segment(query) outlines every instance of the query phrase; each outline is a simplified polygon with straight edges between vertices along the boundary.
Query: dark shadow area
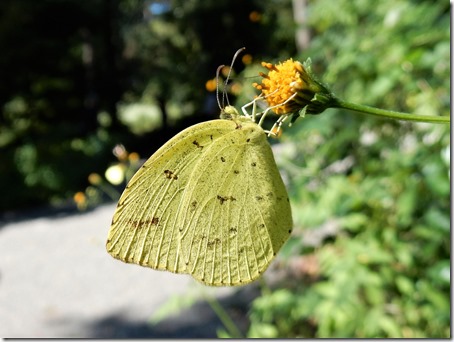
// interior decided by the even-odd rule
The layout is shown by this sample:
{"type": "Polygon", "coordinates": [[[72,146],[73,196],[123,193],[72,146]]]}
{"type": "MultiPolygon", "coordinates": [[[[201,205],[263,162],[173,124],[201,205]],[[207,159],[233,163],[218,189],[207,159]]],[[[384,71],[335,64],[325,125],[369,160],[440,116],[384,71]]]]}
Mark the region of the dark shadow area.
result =
{"type": "MultiPolygon", "coordinates": [[[[97,321],[86,324],[86,329],[79,331],[81,337],[100,338],[217,338],[217,331],[222,329],[226,330],[221,321],[208,303],[202,299],[189,308],[181,311],[178,315],[170,317],[156,324],[145,321],[132,321],[125,314],[119,313],[114,313],[97,321]]],[[[233,321],[242,334],[246,332],[249,325],[249,321],[247,315],[252,300],[259,296],[259,290],[258,286],[247,286],[240,289],[232,295],[224,298],[218,299],[219,304],[233,321]]]]}

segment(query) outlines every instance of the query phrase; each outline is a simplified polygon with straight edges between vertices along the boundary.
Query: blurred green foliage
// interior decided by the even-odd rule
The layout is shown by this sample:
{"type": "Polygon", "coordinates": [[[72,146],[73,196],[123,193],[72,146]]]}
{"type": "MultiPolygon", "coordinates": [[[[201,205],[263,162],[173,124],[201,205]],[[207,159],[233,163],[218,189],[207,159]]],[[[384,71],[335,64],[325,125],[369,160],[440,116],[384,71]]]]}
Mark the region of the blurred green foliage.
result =
{"type": "MultiPolygon", "coordinates": [[[[361,116],[344,110],[329,110],[321,115],[300,119],[290,128],[286,128],[276,156],[290,193],[296,231],[284,254],[289,254],[287,267],[293,266],[292,281],[273,290],[267,289],[252,305],[250,313],[251,325],[247,335],[251,337],[394,338],[446,338],[450,336],[450,136],[449,125],[411,124],[361,116]],[[304,238],[312,233],[321,235],[321,239],[311,244],[304,238]],[[331,229],[323,233],[329,221],[331,229]]],[[[322,0],[310,2],[308,9],[312,36],[310,48],[294,57],[302,61],[310,56],[323,81],[331,85],[340,98],[384,108],[428,115],[450,115],[449,5],[445,2],[382,0],[372,7],[369,1],[336,1],[322,0]]]]}
{"type": "MultiPolygon", "coordinates": [[[[0,60],[0,67],[4,70],[0,93],[2,112],[0,120],[0,174],[6,195],[0,201],[1,211],[65,199],[89,184],[115,192],[100,176],[111,165],[131,171],[139,158],[113,157],[111,151],[119,142],[145,158],[169,138],[187,125],[218,116],[214,93],[205,92],[205,83],[212,78],[218,65],[227,64],[235,51],[245,45],[254,63],[237,63],[236,70],[242,87],[237,106],[247,103],[255,93],[249,83],[255,81],[261,59],[274,63],[290,57],[303,61],[310,56],[315,73],[342,99],[383,108],[426,115],[450,115],[450,6],[447,2],[386,0],[374,3],[364,0],[252,1],[236,0],[180,1],[101,0],[89,1],[0,1],[0,45],[4,47],[0,60]],[[307,48],[298,52],[295,43],[295,30],[306,30],[311,40],[307,48]],[[304,26],[295,26],[292,7],[305,4],[307,17],[304,26]],[[148,11],[150,4],[163,4],[160,14],[148,11]]],[[[293,237],[281,252],[289,275],[278,287],[264,287],[262,295],[251,303],[249,337],[417,337],[445,338],[450,337],[450,133],[446,125],[415,124],[366,117],[347,111],[334,110],[297,120],[291,128],[285,127],[280,144],[274,144],[276,158],[290,194],[295,224],[293,237]]]]}

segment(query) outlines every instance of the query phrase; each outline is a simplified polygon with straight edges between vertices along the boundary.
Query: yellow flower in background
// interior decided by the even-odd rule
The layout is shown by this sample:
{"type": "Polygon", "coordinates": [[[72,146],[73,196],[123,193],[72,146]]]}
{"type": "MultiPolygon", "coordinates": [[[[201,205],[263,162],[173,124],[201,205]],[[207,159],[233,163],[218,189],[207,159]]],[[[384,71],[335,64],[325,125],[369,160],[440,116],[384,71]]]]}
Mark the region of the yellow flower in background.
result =
{"type": "Polygon", "coordinates": [[[311,72],[309,59],[303,64],[292,59],[289,59],[278,64],[274,64],[263,62],[260,64],[269,70],[267,74],[260,73],[263,79],[261,84],[255,83],[252,85],[262,92],[263,98],[277,115],[287,115],[302,111],[301,116],[308,114],[318,114],[322,112],[327,108],[335,106],[337,102],[333,94],[323,85],[315,79],[311,72]]]}
{"type": "Polygon", "coordinates": [[[229,77],[228,76],[231,71],[231,67],[230,66],[226,66],[224,65],[221,69],[220,73],[225,77],[229,77]]]}
{"type": "Polygon", "coordinates": [[[87,204],[87,199],[84,193],[82,192],[78,192],[74,194],[73,199],[77,206],[79,210],[82,210],[86,208],[87,204]]]}
{"type": "Polygon", "coordinates": [[[245,54],[242,58],[242,60],[243,64],[247,65],[251,64],[253,59],[252,57],[253,56],[249,54],[245,54]]]}
{"type": "Polygon", "coordinates": [[[96,173],[92,173],[88,176],[88,180],[90,184],[94,185],[98,185],[102,183],[102,179],[100,175],[96,173]]]}
{"type": "Polygon", "coordinates": [[[205,85],[206,90],[210,92],[214,92],[217,88],[217,82],[215,78],[213,79],[211,79],[206,82],[205,85]]]}
{"type": "Polygon", "coordinates": [[[249,16],[249,20],[252,22],[259,22],[262,18],[262,14],[260,14],[260,13],[256,11],[251,11],[253,12],[250,12],[249,16]]]}
{"type": "Polygon", "coordinates": [[[138,153],[134,152],[133,152],[128,155],[129,162],[134,163],[140,160],[140,157],[138,153]]]}

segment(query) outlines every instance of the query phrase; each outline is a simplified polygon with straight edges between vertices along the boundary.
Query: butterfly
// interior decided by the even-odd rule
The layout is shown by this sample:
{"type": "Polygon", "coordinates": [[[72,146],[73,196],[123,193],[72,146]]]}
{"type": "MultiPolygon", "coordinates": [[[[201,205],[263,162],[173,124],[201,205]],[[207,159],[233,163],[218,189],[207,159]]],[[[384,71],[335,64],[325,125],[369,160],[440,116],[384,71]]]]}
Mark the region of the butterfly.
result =
{"type": "Polygon", "coordinates": [[[213,286],[227,286],[244,285],[257,279],[268,267],[290,235],[293,223],[289,198],[278,169],[264,129],[255,122],[255,115],[247,115],[244,105],[242,115],[230,104],[222,110],[220,119],[200,123],[192,126],[175,135],[149,158],[130,180],[119,200],[113,218],[106,245],[107,250],[112,256],[125,262],[177,273],[188,274],[200,282],[213,286]]]}

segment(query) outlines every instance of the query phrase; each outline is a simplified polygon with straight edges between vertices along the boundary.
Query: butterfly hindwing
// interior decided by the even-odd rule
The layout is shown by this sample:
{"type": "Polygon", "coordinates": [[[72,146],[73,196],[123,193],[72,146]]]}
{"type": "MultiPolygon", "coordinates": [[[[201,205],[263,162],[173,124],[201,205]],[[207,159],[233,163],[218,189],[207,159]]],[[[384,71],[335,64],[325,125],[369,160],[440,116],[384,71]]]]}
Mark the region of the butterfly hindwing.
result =
{"type": "Polygon", "coordinates": [[[214,142],[207,153],[201,155],[188,182],[181,202],[182,206],[177,221],[181,231],[181,250],[188,273],[201,282],[211,285],[239,285],[248,283],[259,277],[266,269],[282,245],[287,239],[292,226],[291,212],[286,191],[264,132],[259,126],[251,122],[244,122],[230,132],[214,142]]]}

